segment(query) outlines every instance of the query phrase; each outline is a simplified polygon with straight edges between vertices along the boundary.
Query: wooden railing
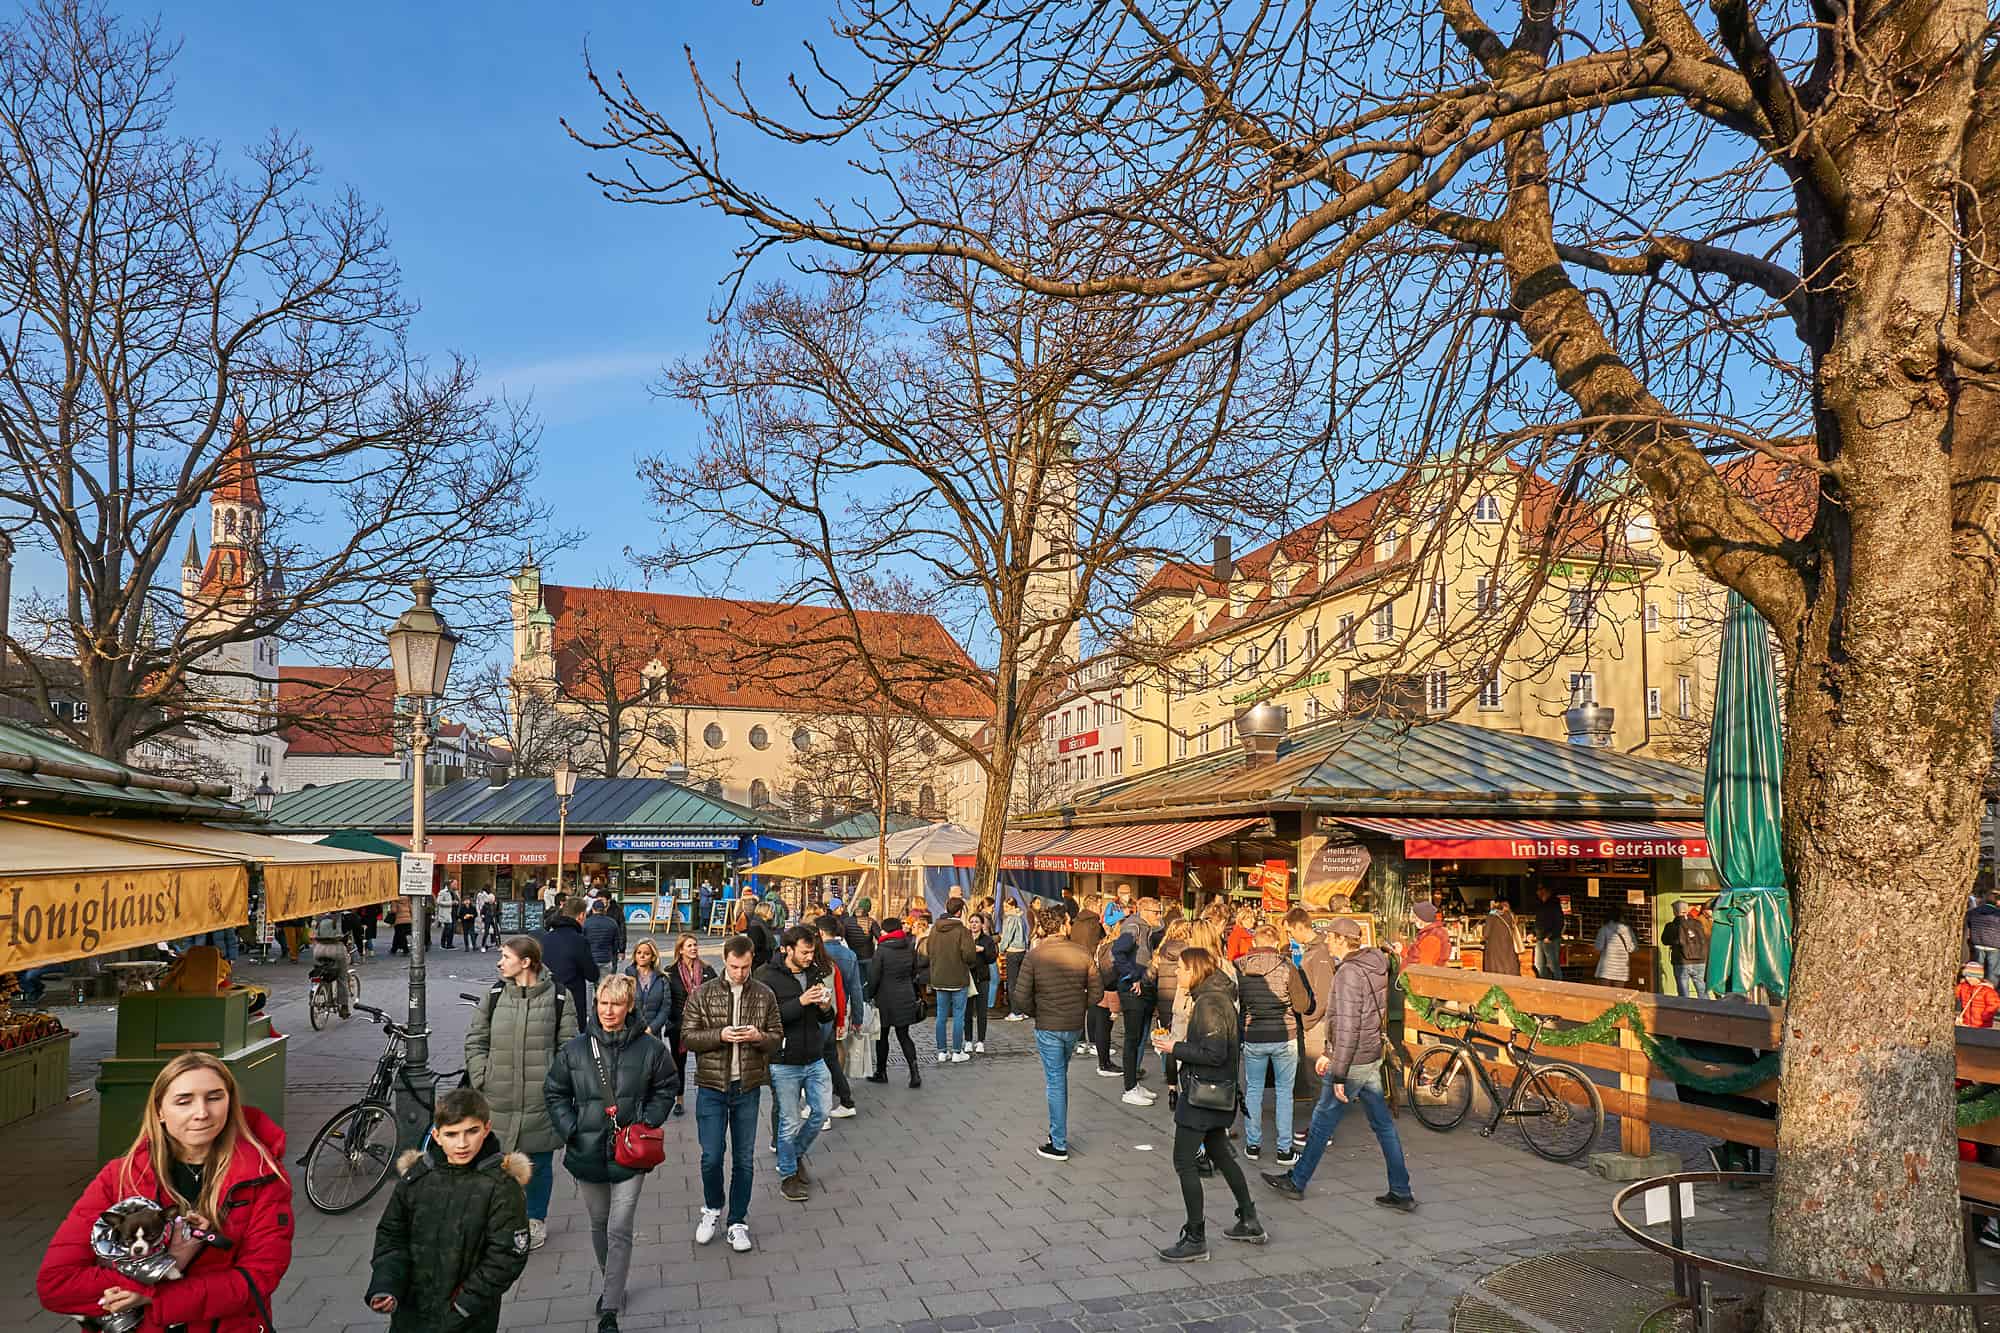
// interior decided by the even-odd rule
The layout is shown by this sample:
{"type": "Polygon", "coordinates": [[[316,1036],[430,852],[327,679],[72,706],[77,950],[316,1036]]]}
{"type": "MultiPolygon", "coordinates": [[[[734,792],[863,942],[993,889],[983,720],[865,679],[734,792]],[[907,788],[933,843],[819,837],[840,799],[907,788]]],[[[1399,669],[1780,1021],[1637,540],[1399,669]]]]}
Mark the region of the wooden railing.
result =
{"type": "MultiPolygon", "coordinates": [[[[1434,1002],[1454,1002],[1468,1011],[1495,985],[1503,986],[1519,1010],[1579,1024],[1596,1020],[1613,1004],[1627,1000],[1636,1005],[1650,1034],[1770,1051],[1779,1048],[1783,1008],[1691,999],[1591,985],[1415,965],[1407,970],[1411,992],[1434,1002]]],[[[1618,1115],[1622,1151],[1642,1156],[1651,1152],[1651,1125],[1660,1124],[1767,1149],[1776,1147],[1776,1124],[1771,1120],[1690,1104],[1652,1094],[1654,1081],[1671,1082],[1671,1074],[1653,1064],[1632,1033],[1621,1027],[1618,1045],[1587,1043],[1565,1047],[1539,1046],[1537,1053],[1615,1075],[1616,1085],[1598,1087],[1606,1112],[1618,1115]]],[[[2000,1032],[1960,1028],[1957,1043],[1958,1077],[1974,1082],[2000,1085],[2000,1032]]],[[[2000,1168],[1960,1163],[1961,1193],[1985,1202],[2000,1204],[2000,1168]]],[[[2000,1145],[2000,1119],[1958,1129],[1960,1139],[2000,1145]]],[[[1405,1005],[1403,1042],[1414,1053],[1421,1033],[1438,1031],[1405,1005]]],[[[1489,1065],[1497,1080],[1512,1081],[1505,1045],[1489,1065]]],[[[1752,1099],[1776,1102],[1776,1080],[1739,1094],[1752,1099]]],[[[1480,1031],[1505,1035],[1505,1017],[1497,1016],[1480,1031]]]]}

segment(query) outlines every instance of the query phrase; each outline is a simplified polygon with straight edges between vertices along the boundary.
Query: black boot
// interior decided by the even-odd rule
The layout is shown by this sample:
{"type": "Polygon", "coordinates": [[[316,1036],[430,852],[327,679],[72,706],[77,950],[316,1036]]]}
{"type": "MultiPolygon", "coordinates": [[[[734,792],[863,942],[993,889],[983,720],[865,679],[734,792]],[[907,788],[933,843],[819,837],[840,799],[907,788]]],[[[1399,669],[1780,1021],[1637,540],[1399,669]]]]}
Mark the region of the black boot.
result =
{"type": "Polygon", "coordinates": [[[922,1087],[922,1079],[919,1071],[916,1067],[912,1066],[910,1073],[908,1086],[912,1089],[916,1089],[922,1087]]]}
{"type": "Polygon", "coordinates": [[[866,1081],[878,1084],[887,1084],[889,1080],[885,1069],[879,1068],[866,1077],[866,1081]]]}
{"type": "Polygon", "coordinates": [[[1254,1207],[1246,1209],[1238,1208],[1236,1222],[1224,1232],[1225,1237],[1232,1240],[1251,1244],[1260,1245],[1267,1243],[1269,1238],[1256,1214],[1254,1207]]]}
{"type": "Polygon", "coordinates": [[[1205,1240],[1204,1227],[1185,1226],[1175,1244],[1157,1252],[1162,1261],[1172,1263],[1184,1263],[1206,1261],[1209,1257],[1209,1251],[1205,1240]]]}

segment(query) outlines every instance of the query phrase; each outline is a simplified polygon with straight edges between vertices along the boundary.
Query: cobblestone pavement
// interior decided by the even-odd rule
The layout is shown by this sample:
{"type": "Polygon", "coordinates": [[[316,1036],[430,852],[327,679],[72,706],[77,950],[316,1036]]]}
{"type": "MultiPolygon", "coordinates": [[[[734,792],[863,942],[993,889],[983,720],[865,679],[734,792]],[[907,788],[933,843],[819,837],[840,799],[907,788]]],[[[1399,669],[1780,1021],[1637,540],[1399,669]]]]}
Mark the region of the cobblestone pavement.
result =
{"type": "MultiPolygon", "coordinates": [[[[899,1054],[888,1087],[856,1082],[859,1117],[836,1121],[812,1154],[817,1193],[803,1206],[779,1199],[768,1146],[762,1148],[751,1222],[758,1249],[744,1256],[691,1241],[701,1202],[692,1116],[669,1121],[668,1162],[648,1180],[640,1207],[626,1329],[699,1328],[796,1333],[864,1327],[963,1328],[1444,1329],[1455,1297],[1487,1271],[1522,1255],[1605,1238],[1613,1187],[1587,1173],[1541,1162],[1508,1137],[1427,1133],[1406,1115],[1400,1122],[1422,1210],[1408,1217],[1372,1206],[1385,1181],[1379,1153],[1361,1115],[1347,1117],[1303,1204],[1281,1200],[1252,1179],[1273,1242],[1258,1249],[1219,1241],[1231,1209],[1221,1180],[1208,1181],[1213,1259],[1200,1265],[1164,1266],[1153,1257],[1180,1225],[1168,1110],[1122,1105],[1120,1080],[1097,1078],[1088,1059],[1072,1063],[1070,1123],[1074,1158],[1061,1166],[1033,1156],[1047,1129],[1043,1089],[1029,1023],[992,1023],[987,1054],[962,1065],[936,1066],[927,1029],[921,1039],[924,1088],[909,1090],[899,1054]]],[[[0,1131],[10,1188],[0,1195],[0,1226],[21,1240],[0,1257],[0,1328],[58,1331],[74,1324],[37,1311],[32,1281],[42,1244],[94,1170],[95,1100],[87,1095],[52,1113],[0,1131]]],[[[273,1312],[282,1331],[382,1329],[361,1301],[378,1201],[334,1219],[313,1213],[302,1198],[295,1258],[273,1312]]],[[[274,1020],[290,1037],[286,1118],[295,1157],[317,1125],[354,1095],[381,1046],[380,1031],[357,1020],[317,1034],[304,1022],[302,968],[248,967],[246,974],[274,985],[274,1020]]],[[[581,1203],[560,1169],[547,1246],[533,1256],[502,1317],[507,1328],[587,1329],[598,1280],[581,1203]]],[[[470,1009],[453,1002],[461,991],[484,990],[495,955],[431,954],[435,1064],[454,1069],[470,1009]]],[[[363,966],[364,998],[400,1008],[402,967],[380,958],[363,966]]]]}

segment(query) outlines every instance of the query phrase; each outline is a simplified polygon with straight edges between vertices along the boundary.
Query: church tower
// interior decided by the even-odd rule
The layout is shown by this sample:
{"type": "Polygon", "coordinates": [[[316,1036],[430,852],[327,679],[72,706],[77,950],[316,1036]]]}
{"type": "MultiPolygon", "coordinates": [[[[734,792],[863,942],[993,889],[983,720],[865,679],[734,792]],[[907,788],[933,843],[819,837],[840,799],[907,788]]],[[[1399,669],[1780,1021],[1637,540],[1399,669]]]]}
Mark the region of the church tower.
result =
{"type": "MultiPolygon", "coordinates": [[[[210,551],[203,561],[197,536],[191,530],[182,568],[183,614],[191,634],[218,633],[252,619],[270,591],[261,548],[265,510],[244,418],[238,415],[210,497],[210,551]]],[[[225,773],[240,798],[267,779],[280,788],[284,744],[276,730],[275,705],[278,666],[276,641],[262,634],[216,646],[198,660],[192,688],[202,694],[207,709],[233,731],[199,737],[193,744],[198,756],[225,773]]]]}
{"type": "Polygon", "coordinates": [[[524,735],[523,713],[528,712],[531,699],[546,700],[554,695],[555,677],[553,646],[554,620],[543,603],[541,572],[530,547],[519,570],[510,578],[510,615],[513,633],[513,660],[509,680],[509,712],[514,735],[519,738],[524,735]]]}
{"type": "MultiPolygon", "coordinates": [[[[1024,611],[1024,656],[1038,655],[1054,625],[1068,615],[1078,587],[1077,550],[1077,469],[1075,454],[1081,440],[1075,425],[1065,425],[1045,460],[1026,460],[1047,470],[1040,488],[1040,502],[1033,516],[1024,611]]],[[[1073,622],[1062,631],[1061,652],[1068,663],[1080,661],[1080,628],[1073,622]]]]}

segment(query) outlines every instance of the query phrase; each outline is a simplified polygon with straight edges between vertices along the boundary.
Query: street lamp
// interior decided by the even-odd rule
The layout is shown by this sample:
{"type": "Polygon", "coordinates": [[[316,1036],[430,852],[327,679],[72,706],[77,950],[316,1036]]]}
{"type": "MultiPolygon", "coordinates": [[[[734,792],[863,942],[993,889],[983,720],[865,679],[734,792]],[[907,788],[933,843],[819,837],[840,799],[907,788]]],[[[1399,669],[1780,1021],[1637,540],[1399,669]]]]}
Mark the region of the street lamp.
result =
{"type": "MultiPolygon", "coordinates": [[[[421,575],[412,585],[413,604],[386,633],[398,695],[414,702],[412,725],[413,789],[411,851],[423,852],[425,839],[425,772],[429,743],[427,703],[443,694],[458,639],[431,604],[436,585],[421,575]]],[[[429,1067],[425,959],[431,898],[427,892],[412,902],[412,942],[408,966],[408,1061],[401,1086],[395,1090],[399,1144],[413,1148],[421,1143],[430,1123],[431,1108],[422,1098],[435,1095],[434,1078],[429,1067]]]]}
{"type": "Polygon", "coordinates": [[[260,777],[260,782],[251,794],[255,806],[261,816],[267,819],[274,805],[276,793],[269,783],[269,776],[268,772],[260,777]]]}
{"type": "Polygon", "coordinates": [[[576,788],[577,775],[564,758],[553,771],[554,788],[559,800],[559,825],[556,873],[556,891],[559,899],[563,891],[563,867],[565,860],[566,822],[568,803],[576,788]]]}

